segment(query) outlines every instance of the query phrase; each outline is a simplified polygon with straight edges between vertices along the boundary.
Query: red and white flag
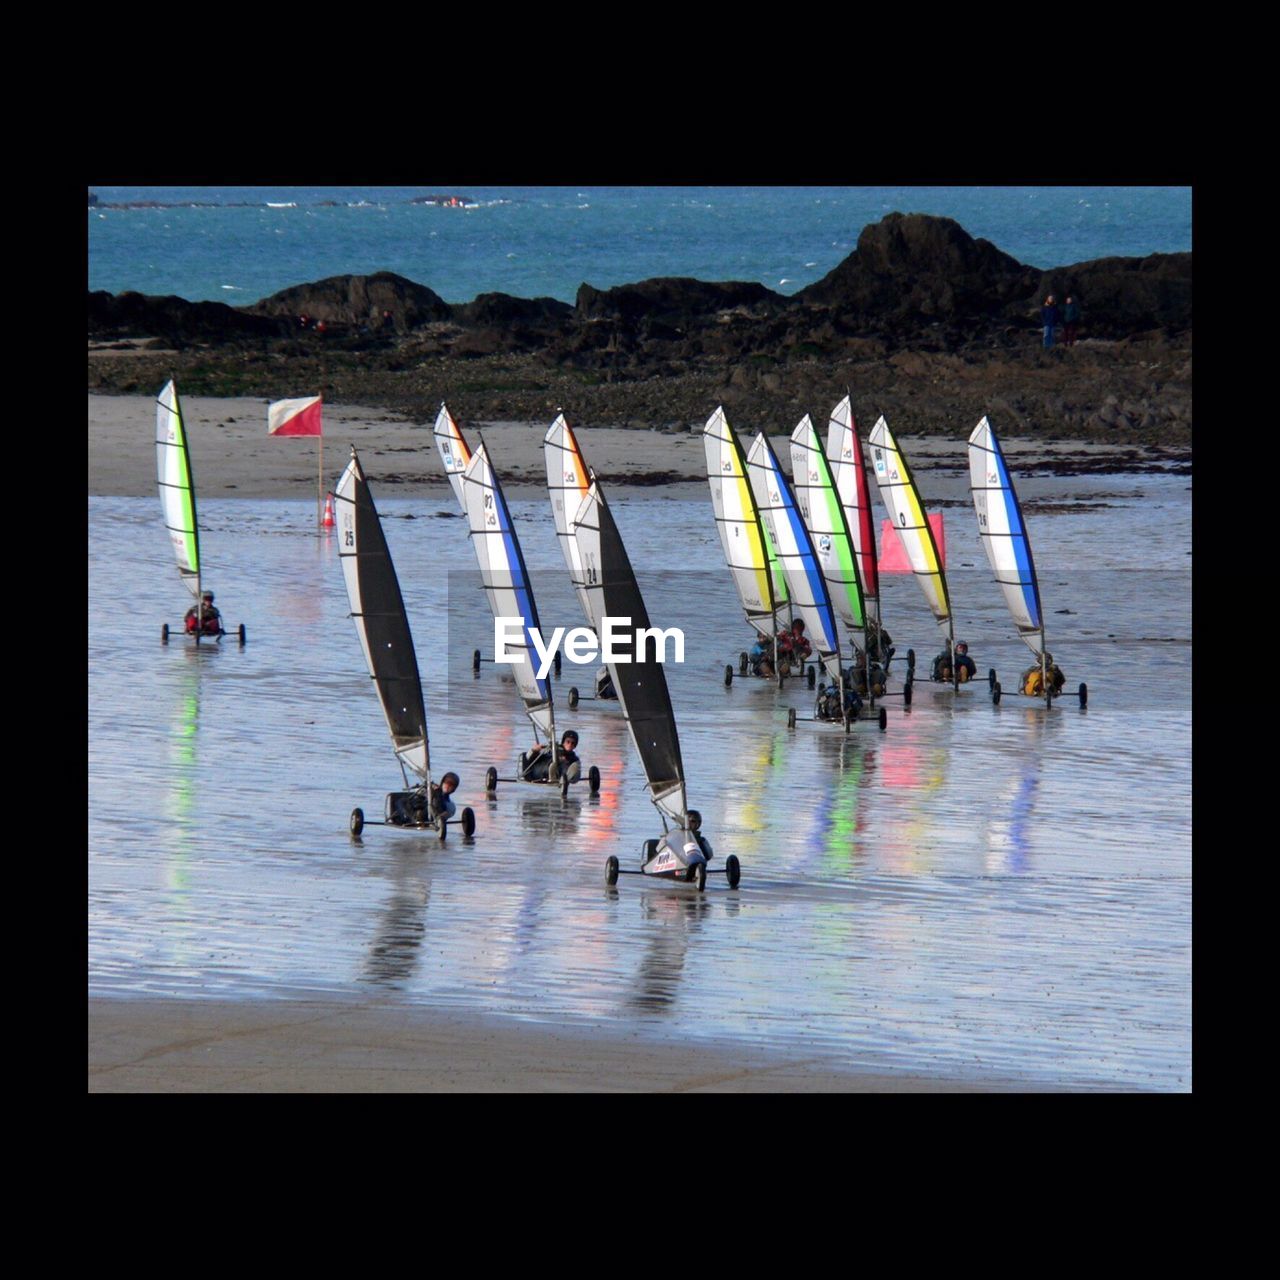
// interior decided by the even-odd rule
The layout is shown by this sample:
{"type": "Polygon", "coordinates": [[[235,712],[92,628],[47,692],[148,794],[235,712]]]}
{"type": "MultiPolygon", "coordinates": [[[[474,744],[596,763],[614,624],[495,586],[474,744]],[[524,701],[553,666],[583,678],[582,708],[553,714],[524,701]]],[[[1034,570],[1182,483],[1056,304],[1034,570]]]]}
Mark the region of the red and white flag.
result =
{"type": "MultiPolygon", "coordinates": [[[[884,519],[881,530],[881,553],[878,568],[882,573],[912,573],[913,569],[899,537],[890,521],[884,519]]],[[[938,550],[940,567],[945,568],[946,558],[945,533],[942,511],[927,515],[938,550]]]]}
{"type": "Polygon", "coordinates": [[[268,408],[268,434],[286,436],[322,436],[321,413],[322,402],[320,395],[306,398],[288,399],[272,403],[268,408]]]}

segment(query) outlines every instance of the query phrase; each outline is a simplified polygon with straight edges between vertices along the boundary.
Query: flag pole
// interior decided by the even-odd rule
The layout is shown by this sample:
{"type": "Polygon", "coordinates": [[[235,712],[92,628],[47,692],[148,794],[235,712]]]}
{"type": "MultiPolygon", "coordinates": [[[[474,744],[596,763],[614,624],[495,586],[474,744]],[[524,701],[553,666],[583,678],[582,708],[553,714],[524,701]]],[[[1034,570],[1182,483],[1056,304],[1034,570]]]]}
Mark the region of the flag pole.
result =
{"type": "Polygon", "coordinates": [[[323,465],[323,434],[318,437],[319,446],[318,455],[317,496],[317,528],[322,527],[323,521],[322,487],[323,465]]]}

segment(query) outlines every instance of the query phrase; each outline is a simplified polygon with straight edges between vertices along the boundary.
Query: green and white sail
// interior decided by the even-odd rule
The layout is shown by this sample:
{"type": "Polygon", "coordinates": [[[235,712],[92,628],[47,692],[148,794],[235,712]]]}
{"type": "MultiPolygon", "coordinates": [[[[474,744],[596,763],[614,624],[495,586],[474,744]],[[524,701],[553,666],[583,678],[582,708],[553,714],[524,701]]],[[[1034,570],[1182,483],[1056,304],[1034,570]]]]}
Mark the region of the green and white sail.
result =
{"type": "Polygon", "coordinates": [[[201,595],[199,543],[195,495],[189,449],[179,398],[174,381],[170,380],[159,394],[157,401],[156,450],[159,493],[166,526],[181,578],[197,601],[201,595]]]}
{"type": "Polygon", "coordinates": [[[791,435],[792,480],[796,501],[812,539],[819,566],[827,583],[832,602],[846,628],[854,633],[854,641],[861,650],[865,644],[866,610],[857,563],[856,549],[829,463],[811,418],[806,413],[791,435]]]}

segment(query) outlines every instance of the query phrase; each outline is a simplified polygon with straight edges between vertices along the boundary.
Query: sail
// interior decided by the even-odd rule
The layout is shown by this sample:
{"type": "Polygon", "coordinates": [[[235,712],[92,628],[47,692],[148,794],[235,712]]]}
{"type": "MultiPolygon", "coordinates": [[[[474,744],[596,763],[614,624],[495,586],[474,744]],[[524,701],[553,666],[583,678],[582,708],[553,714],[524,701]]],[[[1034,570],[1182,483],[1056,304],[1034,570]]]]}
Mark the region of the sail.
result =
{"type": "Polygon", "coordinates": [[[336,489],[339,554],[353,619],[386,719],[397,757],[420,779],[429,781],[429,756],[425,709],[419,671],[404,604],[385,536],[355,449],[336,489]]]}
{"type": "Polygon", "coordinates": [[[471,457],[471,452],[457,425],[448,410],[446,404],[442,403],[434,427],[434,437],[449,481],[462,511],[466,513],[466,503],[464,493],[463,474],[471,457]]]}
{"type": "Polygon", "coordinates": [[[870,434],[873,467],[882,498],[918,583],[940,628],[949,636],[951,631],[951,608],[942,560],[912,475],[884,418],[880,417],[870,434]]]}
{"type": "Polygon", "coordinates": [[[158,395],[156,442],[158,486],[165,521],[181,578],[195,598],[199,599],[201,593],[199,544],[195,496],[188,443],[178,395],[174,381],[170,380],[158,395]]]}
{"type": "Polygon", "coordinates": [[[771,555],[769,541],[754,498],[741,445],[727,423],[722,408],[717,408],[704,427],[707,473],[715,516],[726,560],[748,622],[770,635],[777,626],[777,611],[785,604],[786,594],[778,595],[776,580],[770,570],[771,555]]]}
{"type": "Polygon", "coordinates": [[[765,435],[760,432],[746,455],[751,484],[762,518],[771,528],[786,577],[792,609],[804,619],[808,640],[833,679],[842,681],[839,638],[835,615],[827,585],[812,541],[802,519],[792,490],[765,435]]]}
{"type": "Polygon", "coordinates": [[[983,545],[1021,638],[1039,659],[1045,647],[1043,618],[1034,563],[1022,513],[1000,446],[988,419],[984,416],[969,438],[971,489],[983,545]]]}
{"type": "Polygon", "coordinates": [[[857,566],[855,548],[844,510],[836,490],[830,466],[810,417],[806,414],[791,435],[791,457],[794,495],[809,533],[834,606],[847,628],[861,633],[866,627],[865,605],[857,566]]]}
{"type": "Polygon", "coordinates": [[[584,612],[589,622],[592,618],[579,548],[573,536],[573,524],[589,486],[587,469],[573,432],[563,414],[559,414],[544,437],[544,453],[549,494],[559,543],[584,612]]]}
{"type": "Polygon", "coordinates": [[[874,525],[862,446],[849,399],[847,395],[832,412],[828,430],[827,456],[831,464],[836,488],[845,511],[848,525],[855,546],[859,576],[867,609],[874,616],[878,617],[879,588],[874,525]]]}
{"type": "Polygon", "coordinates": [[[518,659],[510,668],[530,718],[544,742],[553,742],[555,734],[550,680],[536,677],[538,662],[530,631],[540,626],[530,580],[500,484],[491,466],[484,444],[473,453],[463,474],[465,504],[473,545],[494,618],[521,618],[520,639],[509,642],[507,650],[518,652],[518,659]]]}
{"type": "MultiPolygon", "coordinates": [[[[651,797],[660,810],[683,828],[687,826],[687,803],[681,756],[673,709],[662,662],[640,660],[650,656],[648,647],[630,663],[608,663],[610,675],[648,781],[651,797]]],[[[650,620],[620,534],[596,481],[590,485],[575,524],[574,535],[589,582],[590,616],[597,625],[602,617],[630,618],[633,630],[649,630],[650,620]]]]}

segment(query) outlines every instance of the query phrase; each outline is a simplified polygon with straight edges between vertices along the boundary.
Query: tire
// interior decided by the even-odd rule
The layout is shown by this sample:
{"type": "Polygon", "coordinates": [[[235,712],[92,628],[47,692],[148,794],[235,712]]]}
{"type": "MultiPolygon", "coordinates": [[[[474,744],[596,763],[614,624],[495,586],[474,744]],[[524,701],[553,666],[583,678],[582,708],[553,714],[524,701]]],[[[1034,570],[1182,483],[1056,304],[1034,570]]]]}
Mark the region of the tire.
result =
{"type": "Polygon", "coordinates": [[[909,648],[907,652],[907,667],[909,672],[914,672],[916,661],[914,649],[909,648]]]}
{"type": "Polygon", "coordinates": [[[794,729],[796,725],[797,717],[795,708],[790,708],[788,711],[787,724],[788,729],[794,729]]]}
{"type": "Polygon", "coordinates": [[[442,814],[436,821],[438,839],[442,843],[446,840],[447,836],[448,824],[442,814]]]}
{"type": "Polygon", "coordinates": [[[748,655],[745,651],[741,651],[739,659],[739,673],[743,675],[747,674],[748,664],[748,655]]]}
{"type": "Polygon", "coordinates": [[[695,865],[694,879],[698,892],[702,893],[705,889],[707,870],[705,862],[699,862],[695,865]]]}
{"type": "Polygon", "coordinates": [[[997,681],[997,674],[994,668],[990,669],[989,668],[988,679],[989,690],[993,689],[997,681]]]}
{"type": "Polygon", "coordinates": [[[161,641],[163,645],[167,645],[169,640],[169,627],[167,623],[162,625],[161,634],[161,641]]]}
{"type": "Polygon", "coordinates": [[[240,647],[244,647],[246,643],[246,629],[243,623],[238,626],[238,642],[240,647]]]}
{"type": "Polygon", "coordinates": [[[903,691],[903,696],[904,706],[909,706],[912,704],[913,692],[913,683],[909,680],[904,684],[903,691]]]}
{"type": "Polygon", "coordinates": [[[1002,692],[1000,683],[997,681],[994,685],[991,693],[993,704],[998,705],[1001,699],[1001,694],[1002,692]]]}
{"type": "Polygon", "coordinates": [[[591,794],[597,794],[600,789],[601,775],[598,767],[593,765],[588,772],[588,779],[589,789],[591,794]]]}
{"type": "Polygon", "coordinates": [[[568,693],[568,705],[570,709],[576,708],[579,703],[579,693],[576,687],[571,686],[568,693]]]}
{"type": "Polygon", "coordinates": [[[727,687],[731,686],[733,675],[733,670],[731,665],[726,665],[724,673],[724,685],[727,687]]]}
{"type": "Polygon", "coordinates": [[[481,660],[480,649],[473,650],[472,661],[472,668],[474,673],[478,674],[480,670],[481,660]]]}
{"type": "Polygon", "coordinates": [[[558,648],[554,655],[553,664],[555,678],[559,678],[561,674],[562,656],[558,648]]]}
{"type": "Polygon", "coordinates": [[[886,708],[882,706],[879,710],[879,716],[878,721],[880,731],[884,732],[887,728],[887,712],[886,708]]]}
{"type": "Polygon", "coordinates": [[[462,809],[461,821],[461,825],[464,836],[471,837],[474,835],[476,824],[474,811],[469,807],[462,809]]]}
{"type": "Polygon", "coordinates": [[[561,796],[567,798],[569,790],[570,783],[567,773],[561,777],[559,787],[561,796]]]}
{"type": "Polygon", "coordinates": [[[816,668],[811,664],[807,669],[806,679],[808,687],[812,690],[816,685],[816,668]]]}
{"type": "Polygon", "coordinates": [[[498,773],[496,767],[490,766],[486,773],[486,779],[485,786],[486,792],[491,793],[496,792],[498,777],[498,773]]]}
{"type": "Polygon", "coordinates": [[[1087,684],[1082,682],[1079,686],[1078,693],[1080,707],[1083,708],[1087,706],[1088,695],[1087,684]]]}
{"type": "Polygon", "coordinates": [[[736,888],[740,882],[741,874],[741,870],[739,861],[735,854],[727,856],[725,869],[727,882],[730,888],[736,888]]]}
{"type": "Polygon", "coordinates": [[[644,842],[642,849],[642,865],[651,860],[656,854],[658,841],[655,839],[651,839],[644,842]]]}
{"type": "Polygon", "coordinates": [[[350,816],[349,825],[350,833],[357,836],[361,834],[365,821],[363,812],[361,808],[357,807],[352,812],[350,816]]]}
{"type": "Polygon", "coordinates": [[[605,872],[605,881],[606,885],[612,886],[616,884],[619,876],[619,862],[617,856],[611,855],[607,858],[605,872]]]}

